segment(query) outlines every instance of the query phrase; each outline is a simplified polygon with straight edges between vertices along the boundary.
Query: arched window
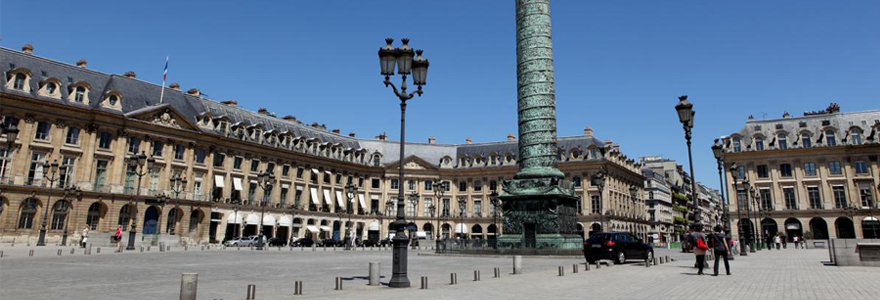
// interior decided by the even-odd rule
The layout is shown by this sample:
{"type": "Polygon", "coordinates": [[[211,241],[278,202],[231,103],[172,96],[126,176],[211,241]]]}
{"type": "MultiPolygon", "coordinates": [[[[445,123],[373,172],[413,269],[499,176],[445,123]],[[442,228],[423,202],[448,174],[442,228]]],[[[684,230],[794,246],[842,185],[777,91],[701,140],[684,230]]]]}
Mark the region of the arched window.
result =
{"type": "Polygon", "coordinates": [[[825,132],[826,144],[828,146],[836,146],[836,141],[835,132],[832,130],[828,130],[825,132]]]}
{"type": "Polygon", "coordinates": [[[780,149],[784,149],[783,150],[788,148],[787,139],[787,135],[783,133],[781,133],[777,135],[778,142],[777,140],[779,150],[780,149]]]}
{"type": "Polygon", "coordinates": [[[14,81],[13,88],[19,90],[25,90],[25,82],[28,76],[23,73],[16,73],[14,79],[14,81]]]}
{"type": "Polygon", "coordinates": [[[812,142],[810,134],[805,132],[801,134],[801,139],[802,147],[805,148],[809,148],[812,146],[812,142]]]}
{"type": "Polygon", "coordinates": [[[45,90],[47,94],[52,95],[54,95],[56,92],[58,87],[56,83],[54,82],[47,82],[45,86],[45,90]]]}
{"type": "Polygon", "coordinates": [[[74,102],[83,103],[84,101],[86,89],[82,86],[77,86],[74,91],[74,102]]]}
{"type": "Polygon", "coordinates": [[[33,223],[37,210],[38,205],[36,199],[30,198],[22,203],[21,213],[19,218],[18,229],[33,229],[33,223]]]}
{"type": "Polygon", "coordinates": [[[127,231],[128,226],[130,222],[130,205],[124,205],[120,210],[118,221],[118,225],[122,225],[122,229],[123,231],[127,231]]]}
{"type": "Polygon", "coordinates": [[[88,210],[87,216],[86,223],[90,230],[97,230],[98,225],[100,220],[100,213],[101,205],[98,203],[93,203],[88,210]]]}
{"type": "Polygon", "coordinates": [[[53,209],[53,215],[50,230],[60,230],[64,229],[65,221],[69,211],[69,202],[63,201],[58,201],[54,204],[53,209]]]}
{"type": "Polygon", "coordinates": [[[189,233],[194,233],[198,230],[200,219],[200,211],[196,210],[195,210],[191,212],[191,214],[189,222],[189,233]]]}
{"type": "Polygon", "coordinates": [[[378,155],[374,155],[373,160],[373,165],[378,167],[379,166],[381,165],[381,157],[378,155]]]}
{"type": "Polygon", "coordinates": [[[179,209],[175,208],[170,210],[169,211],[166,224],[166,232],[172,235],[176,234],[175,230],[178,219],[178,210],[179,209]]]}
{"type": "Polygon", "coordinates": [[[108,104],[112,106],[116,106],[119,99],[120,98],[116,95],[110,95],[108,98],[108,104]]]}

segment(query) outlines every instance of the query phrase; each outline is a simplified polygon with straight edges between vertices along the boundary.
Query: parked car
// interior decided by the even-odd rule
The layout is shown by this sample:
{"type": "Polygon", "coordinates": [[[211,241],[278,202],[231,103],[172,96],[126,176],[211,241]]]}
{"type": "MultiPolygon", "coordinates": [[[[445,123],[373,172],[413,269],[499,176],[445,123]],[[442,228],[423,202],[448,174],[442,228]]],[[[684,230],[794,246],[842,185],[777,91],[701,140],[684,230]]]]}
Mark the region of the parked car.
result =
{"type": "Polygon", "coordinates": [[[377,247],[381,246],[380,242],[379,240],[375,240],[367,239],[362,243],[364,247],[377,247]]]}
{"type": "Polygon", "coordinates": [[[287,244],[287,240],[283,238],[280,238],[276,237],[268,240],[268,245],[271,246],[286,246],[287,244]]]}
{"type": "Polygon", "coordinates": [[[306,237],[305,238],[301,238],[294,241],[291,245],[293,247],[310,247],[314,244],[314,240],[312,238],[306,237]]]}
{"type": "Polygon", "coordinates": [[[325,247],[331,247],[338,246],[336,247],[344,246],[343,242],[337,239],[332,238],[328,238],[321,241],[318,246],[325,247]]]}
{"type": "Polygon", "coordinates": [[[256,245],[258,237],[256,236],[252,236],[248,237],[242,237],[229,240],[223,243],[225,244],[223,245],[233,247],[240,246],[247,247],[256,245]]]}
{"type": "Polygon", "coordinates": [[[594,263],[599,260],[604,259],[608,259],[613,261],[617,264],[623,264],[627,259],[653,260],[654,255],[652,246],[644,242],[640,239],[627,232],[602,232],[591,235],[588,239],[583,242],[583,249],[585,258],[588,263],[594,263]]]}

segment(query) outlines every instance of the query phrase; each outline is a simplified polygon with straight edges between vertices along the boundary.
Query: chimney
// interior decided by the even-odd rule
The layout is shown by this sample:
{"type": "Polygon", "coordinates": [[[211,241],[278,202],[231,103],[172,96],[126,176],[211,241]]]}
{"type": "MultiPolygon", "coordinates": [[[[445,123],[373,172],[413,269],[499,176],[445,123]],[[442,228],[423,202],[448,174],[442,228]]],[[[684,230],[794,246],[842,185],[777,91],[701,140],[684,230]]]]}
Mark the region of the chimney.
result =
{"type": "Polygon", "coordinates": [[[237,101],[235,100],[225,100],[220,103],[226,106],[233,107],[237,107],[237,101]]]}
{"type": "Polygon", "coordinates": [[[180,84],[176,82],[174,82],[169,85],[169,86],[171,89],[178,90],[179,92],[180,88],[180,84]]]}
{"type": "Polygon", "coordinates": [[[790,116],[790,114],[786,111],[785,111],[782,117],[785,118],[789,118],[790,116]]]}
{"type": "Polygon", "coordinates": [[[311,124],[312,129],[313,128],[317,128],[319,127],[318,123],[314,122],[311,124]]]}
{"type": "Polygon", "coordinates": [[[340,129],[333,129],[332,132],[336,134],[340,134],[340,129]]]}
{"type": "Polygon", "coordinates": [[[123,75],[128,78],[132,78],[132,79],[136,78],[136,73],[133,71],[129,71],[123,74],[123,75]]]}
{"type": "Polygon", "coordinates": [[[510,141],[515,141],[516,139],[516,137],[512,134],[509,133],[507,136],[507,140],[510,141]]]}
{"type": "Polygon", "coordinates": [[[465,144],[472,144],[472,139],[470,138],[466,138],[465,142],[467,143],[465,144]]]}
{"type": "Polygon", "coordinates": [[[200,96],[200,90],[196,88],[193,88],[187,91],[188,96],[189,95],[198,96],[200,96]]]}
{"type": "Polygon", "coordinates": [[[348,136],[353,138],[355,137],[355,133],[354,132],[350,132],[348,135],[348,136]]]}
{"type": "Polygon", "coordinates": [[[754,120],[754,119],[753,115],[749,115],[748,120],[754,120]]]}
{"type": "Polygon", "coordinates": [[[86,68],[87,64],[87,60],[83,59],[78,60],[76,63],[77,66],[82,68],[86,68]]]}
{"type": "Polygon", "coordinates": [[[428,138],[428,144],[436,144],[436,138],[432,136],[428,138]]]}
{"type": "Polygon", "coordinates": [[[283,117],[283,119],[288,121],[295,122],[296,122],[296,117],[291,115],[287,115],[283,117]]]}
{"type": "Polygon", "coordinates": [[[593,136],[593,132],[594,133],[592,128],[588,126],[584,128],[584,136],[593,136]]]}
{"type": "Polygon", "coordinates": [[[33,46],[30,44],[26,44],[22,46],[21,51],[26,54],[32,54],[33,52],[33,46]]]}
{"type": "Polygon", "coordinates": [[[377,139],[382,141],[386,141],[387,140],[387,136],[384,132],[381,134],[376,136],[377,139]]]}
{"type": "Polygon", "coordinates": [[[265,108],[259,108],[258,111],[259,114],[264,115],[269,115],[269,113],[267,109],[265,108]]]}

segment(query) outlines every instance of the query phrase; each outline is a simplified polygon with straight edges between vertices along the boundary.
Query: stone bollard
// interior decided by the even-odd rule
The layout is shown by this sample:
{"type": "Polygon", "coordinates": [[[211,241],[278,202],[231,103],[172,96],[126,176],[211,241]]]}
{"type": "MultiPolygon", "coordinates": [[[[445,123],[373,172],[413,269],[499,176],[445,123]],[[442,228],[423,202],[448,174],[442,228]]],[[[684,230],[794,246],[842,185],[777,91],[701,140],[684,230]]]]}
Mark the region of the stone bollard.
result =
{"type": "Polygon", "coordinates": [[[180,296],[180,300],[196,300],[198,280],[198,273],[183,273],[181,279],[180,296]]]}
{"type": "Polygon", "coordinates": [[[88,244],[84,252],[85,255],[91,255],[92,244],[88,244]]]}
{"type": "Polygon", "coordinates": [[[101,249],[102,248],[98,247],[96,253],[99,254],[101,253],[101,249]]]}
{"type": "Polygon", "coordinates": [[[247,296],[246,300],[255,300],[256,289],[254,284],[249,284],[247,287],[247,296]]]}
{"type": "Polygon", "coordinates": [[[379,262],[369,262],[369,285],[372,286],[379,286],[380,284],[380,280],[381,276],[380,273],[381,263],[379,262]]]}
{"type": "Polygon", "coordinates": [[[336,277],[335,282],[336,282],[336,286],[335,290],[343,290],[343,288],[342,277],[336,277]]]}
{"type": "Polygon", "coordinates": [[[517,255],[513,257],[513,274],[522,274],[522,257],[523,256],[517,255]]]}
{"type": "Polygon", "coordinates": [[[671,261],[670,260],[669,256],[665,256],[665,261],[667,262],[671,261]]]}
{"type": "Polygon", "coordinates": [[[588,262],[586,263],[585,264],[585,271],[589,271],[590,269],[590,263],[588,262]]]}
{"type": "Polygon", "coordinates": [[[474,280],[472,281],[480,281],[480,271],[478,270],[474,270],[474,280]]]}
{"type": "Polygon", "coordinates": [[[456,285],[457,283],[457,273],[450,273],[450,285],[456,285]]]}
{"type": "Polygon", "coordinates": [[[159,244],[159,248],[160,252],[165,252],[165,242],[160,242],[159,244]]]}
{"type": "Polygon", "coordinates": [[[4,251],[0,250],[0,258],[4,257],[3,256],[3,252],[4,251]]]}
{"type": "Polygon", "coordinates": [[[70,254],[74,254],[75,250],[75,248],[73,248],[70,250],[70,254]]]}
{"type": "Polygon", "coordinates": [[[578,271],[577,264],[573,264],[572,273],[578,273],[579,269],[578,271]]]}
{"type": "Polygon", "coordinates": [[[29,255],[31,258],[34,254],[34,250],[32,249],[33,250],[29,250],[29,255]]]}
{"type": "Polygon", "coordinates": [[[149,252],[151,251],[151,246],[147,246],[147,250],[146,248],[147,252],[149,252]]]}
{"type": "Polygon", "coordinates": [[[601,267],[601,263],[598,261],[596,261],[596,269],[600,269],[601,267]]]}
{"type": "Polygon", "coordinates": [[[650,267],[650,264],[648,259],[647,256],[644,260],[644,263],[646,268],[650,267]]]}
{"type": "Polygon", "coordinates": [[[421,289],[428,289],[428,277],[426,276],[422,276],[421,279],[421,289]]]}
{"type": "Polygon", "coordinates": [[[170,251],[170,246],[166,246],[166,251],[170,251]]]}
{"type": "Polygon", "coordinates": [[[144,246],[140,246],[140,252],[144,252],[144,246]]]}
{"type": "Polygon", "coordinates": [[[317,247],[314,243],[312,246],[313,253],[314,252],[315,252],[317,247]]]}
{"type": "Polygon", "coordinates": [[[57,254],[57,256],[61,256],[62,252],[62,249],[58,249],[57,254]]]}
{"type": "Polygon", "coordinates": [[[501,277],[500,268],[496,267],[495,269],[494,267],[494,276],[495,278],[499,278],[501,277]]]}
{"type": "Polygon", "coordinates": [[[654,257],[653,260],[653,265],[657,265],[659,264],[658,261],[659,259],[656,257],[654,257]]]}
{"type": "Polygon", "coordinates": [[[295,286],[294,295],[302,295],[302,281],[295,281],[295,286]]]}
{"type": "Polygon", "coordinates": [[[185,251],[188,251],[188,245],[185,245],[184,248],[185,251]]]}
{"type": "Polygon", "coordinates": [[[563,266],[558,266],[558,276],[564,276],[564,270],[563,266]]]}

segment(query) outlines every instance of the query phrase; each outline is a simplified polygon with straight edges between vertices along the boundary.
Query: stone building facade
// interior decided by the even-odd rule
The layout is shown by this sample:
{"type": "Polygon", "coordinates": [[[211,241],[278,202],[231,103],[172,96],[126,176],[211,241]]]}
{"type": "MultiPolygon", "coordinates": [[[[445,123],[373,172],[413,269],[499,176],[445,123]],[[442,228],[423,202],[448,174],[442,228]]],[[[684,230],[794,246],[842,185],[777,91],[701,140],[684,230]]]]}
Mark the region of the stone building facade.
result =
{"type": "MultiPolygon", "coordinates": [[[[414,238],[464,236],[491,239],[503,220],[498,216],[496,226],[490,194],[517,171],[517,142],[511,134],[506,141],[484,143],[438,144],[432,138],[426,143],[407,143],[406,180],[398,179],[398,144],[381,135],[373,139],[345,135],[317,123],[306,124],[292,116],[279,117],[262,108],[255,112],[238,107],[236,100],[213,101],[194,88],[183,93],[177,83],[169,85],[160,104],[161,87],[138,79],[132,71],[121,76],[90,70],[84,60],[74,66],[33,55],[31,46],[19,51],[0,48],[3,73],[0,92],[0,114],[5,127],[19,129],[15,142],[0,134],[0,242],[33,243],[45,218],[49,243],[58,243],[66,230],[71,240],[78,240],[82,228],[89,227],[93,241],[102,242],[121,225],[127,231],[134,222],[139,242],[157,240],[205,243],[258,234],[260,225],[268,237],[341,238],[348,227],[358,239],[379,239],[389,236],[389,224],[395,214],[388,201],[396,199],[398,189],[406,188],[408,225],[414,238]],[[130,158],[139,153],[154,159],[153,168],[136,169],[129,164],[130,158]],[[257,179],[264,172],[275,174],[275,184],[264,192],[257,179]],[[174,191],[170,180],[177,176],[187,179],[181,190],[174,191]],[[350,182],[358,187],[354,198],[349,200],[343,187],[350,182]],[[54,173],[45,163],[58,162],[60,169],[54,173]],[[81,199],[74,197],[73,188],[83,191],[81,199]],[[442,183],[442,196],[436,191],[435,182],[442,183]]],[[[603,223],[610,230],[632,231],[644,236],[650,230],[645,211],[643,180],[638,163],[622,154],[616,144],[596,138],[588,128],[583,136],[558,138],[559,168],[573,184],[581,199],[577,217],[581,230],[600,231],[603,223]],[[609,174],[602,193],[590,180],[601,169],[609,174]],[[638,188],[637,198],[631,198],[630,185],[638,188]]]]}
{"type": "Polygon", "coordinates": [[[802,235],[816,239],[839,238],[877,238],[880,231],[880,225],[877,221],[877,201],[880,184],[880,165],[877,160],[880,153],[880,110],[842,113],[836,103],[825,110],[805,113],[803,117],[792,117],[786,112],[781,119],[759,120],[749,119],[741,130],[723,137],[726,188],[729,192],[731,225],[735,236],[751,236],[756,228],[758,237],[782,234],[790,240],[793,236],[802,235]],[[746,191],[741,179],[748,179],[750,188],[746,191]]]}

